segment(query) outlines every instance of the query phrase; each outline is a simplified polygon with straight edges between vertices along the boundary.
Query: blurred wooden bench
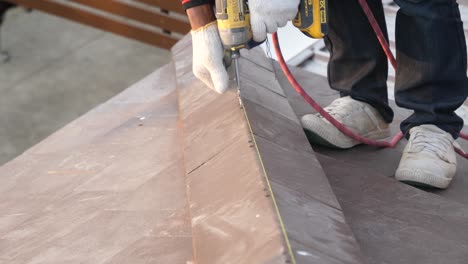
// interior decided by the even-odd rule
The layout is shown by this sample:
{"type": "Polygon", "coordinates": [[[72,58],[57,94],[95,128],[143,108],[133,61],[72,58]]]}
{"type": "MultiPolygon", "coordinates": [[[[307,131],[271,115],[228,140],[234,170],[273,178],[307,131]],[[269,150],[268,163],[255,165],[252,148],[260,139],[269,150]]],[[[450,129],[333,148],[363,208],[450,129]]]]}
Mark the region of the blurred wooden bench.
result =
{"type": "Polygon", "coordinates": [[[181,5],[179,0],[3,0],[29,8],[38,10],[103,30],[140,41],[145,43],[167,49],[171,48],[182,36],[189,32],[190,28],[189,22],[181,5]]]}

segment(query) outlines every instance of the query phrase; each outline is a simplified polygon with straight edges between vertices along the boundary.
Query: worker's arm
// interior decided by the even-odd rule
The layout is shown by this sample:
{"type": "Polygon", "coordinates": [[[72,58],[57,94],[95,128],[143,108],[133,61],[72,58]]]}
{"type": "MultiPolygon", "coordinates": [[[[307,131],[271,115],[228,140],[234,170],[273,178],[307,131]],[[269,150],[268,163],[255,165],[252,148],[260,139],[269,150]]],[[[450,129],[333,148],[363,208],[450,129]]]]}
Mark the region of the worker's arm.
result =
{"type": "Polygon", "coordinates": [[[213,6],[210,4],[203,4],[205,5],[194,6],[196,7],[189,8],[186,10],[192,29],[192,30],[196,30],[216,20],[216,18],[213,11],[213,6]]]}
{"type": "Polygon", "coordinates": [[[198,6],[205,5],[209,5],[214,6],[215,4],[215,0],[181,0],[183,8],[187,11],[189,9],[198,6]]]}
{"type": "Polygon", "coordinates": [[[191,33],[192,37],[193,53],[193,71],[195,76],[209,87],[219,93],[223,93],[228,89],[229,77],[223,63],[224,51],[219,34],[213,7],[214,1],[208,0],[183,0],[183,4],[189,18],[192,29],[191,33]]]}

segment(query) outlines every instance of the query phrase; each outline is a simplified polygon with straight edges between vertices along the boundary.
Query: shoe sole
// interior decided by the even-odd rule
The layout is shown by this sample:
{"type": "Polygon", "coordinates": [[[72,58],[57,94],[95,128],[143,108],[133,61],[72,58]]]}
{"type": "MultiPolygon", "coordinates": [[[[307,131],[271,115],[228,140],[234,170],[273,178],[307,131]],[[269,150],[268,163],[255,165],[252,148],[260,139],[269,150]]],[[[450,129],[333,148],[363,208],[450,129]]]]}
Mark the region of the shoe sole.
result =
{"type": "Polygon", "coordinates": [[[321,137],[317,134],[309,130],[305,129],[304,130],[308,139],[310,143],[319,144],[317,145],[323,146],[328,148],[337,149],[343,149],[343,148],[336,146],[327,141],[323,138],[321,137]]]}
{"type": "Polygon", "coordinates": [[[417,188],[426,189],[434,189],[441,190],[445,188],[441,188],[437,187],[424,183],[408,180],[398,180],[403,183],[417,188]]]}
{"type": "MultiPolygon", "coordinates": [[[[348,149],[363,143],[350,139],[355,142],[351,143],[347,142],[342,144],[333,144],[333,134],[326,130],[330,130],[323,127],[328,127],[331,125],[320,121],[313,121],[309,120],[308,122],[312,123],[311,127],[315,127],[314,131],[308,129],[304,129],[308,138],[310,142],[323,146],[336,149],[348,149]]],[[[376,140],[384,139],[390,136],[390,129],[385,129],[387,130],[374,131],[361,136],[371,139],[376,140]]],[[[331,129],[335,129],[334,127],[331,129]]]]}
{"type": "Polygon", "coordinates": [[[395,174],[395,179],[401,182],[411,185],[411,186],[429,188],[446,189],[449,185],[452,179],[447,178],[441,179],[440,177],[436,178],[427,172],[411,170],[398,170],[395,174]]]}

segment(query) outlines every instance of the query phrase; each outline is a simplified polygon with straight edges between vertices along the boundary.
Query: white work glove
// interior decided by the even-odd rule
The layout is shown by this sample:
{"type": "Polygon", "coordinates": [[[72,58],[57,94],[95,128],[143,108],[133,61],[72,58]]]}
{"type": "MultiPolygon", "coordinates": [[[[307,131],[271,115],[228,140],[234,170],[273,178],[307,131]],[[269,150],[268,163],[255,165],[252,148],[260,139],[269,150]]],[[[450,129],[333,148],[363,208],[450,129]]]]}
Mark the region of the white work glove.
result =
{"type": "Polygon", "coordinates": [[[224,55],[224,49],[218,31],[217,23],[213,22],[201,28],[191,32],[193,45],[193,72],[195,76],[209,87],[219,93],[223,93],[228,89],[229,81],[229,77],[227,72],[223,63],[224,55]]]}
{"type": "Polygon", "coordinates": [[[300,0],[249,0],[250,17],[254,41],[261,42],[265,40],[267,36],[267,33],[273,33],[277,31],[279,27],[284,27],[288,21],[291,21],[297,16],[300,0]]]}

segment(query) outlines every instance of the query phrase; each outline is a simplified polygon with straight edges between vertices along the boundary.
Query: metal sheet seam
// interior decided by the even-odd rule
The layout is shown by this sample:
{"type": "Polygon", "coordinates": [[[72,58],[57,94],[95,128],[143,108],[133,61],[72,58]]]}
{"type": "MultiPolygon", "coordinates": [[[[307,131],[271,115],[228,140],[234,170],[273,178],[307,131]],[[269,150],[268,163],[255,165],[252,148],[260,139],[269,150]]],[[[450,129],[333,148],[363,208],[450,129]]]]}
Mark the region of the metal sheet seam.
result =
{"type": "Polygon", "coordinates": [[[259,150],[251,124],[246,110],[244,106],[242,106],[243,111],[249,128],[250,133],[252,136],[252,141],[254,145],[265,177],[268,188],[270,192],[274,207],[276,214],[277,214],[281,230],[283,234],[287,248],[288,251],[291,258],[291,263],[293,264],[297,264],[289,239],[284,222],[281,215],[280,211],[275,198],[275,195],[272,188],[268,175],[266,171],[261,154],[259,150]]]}

